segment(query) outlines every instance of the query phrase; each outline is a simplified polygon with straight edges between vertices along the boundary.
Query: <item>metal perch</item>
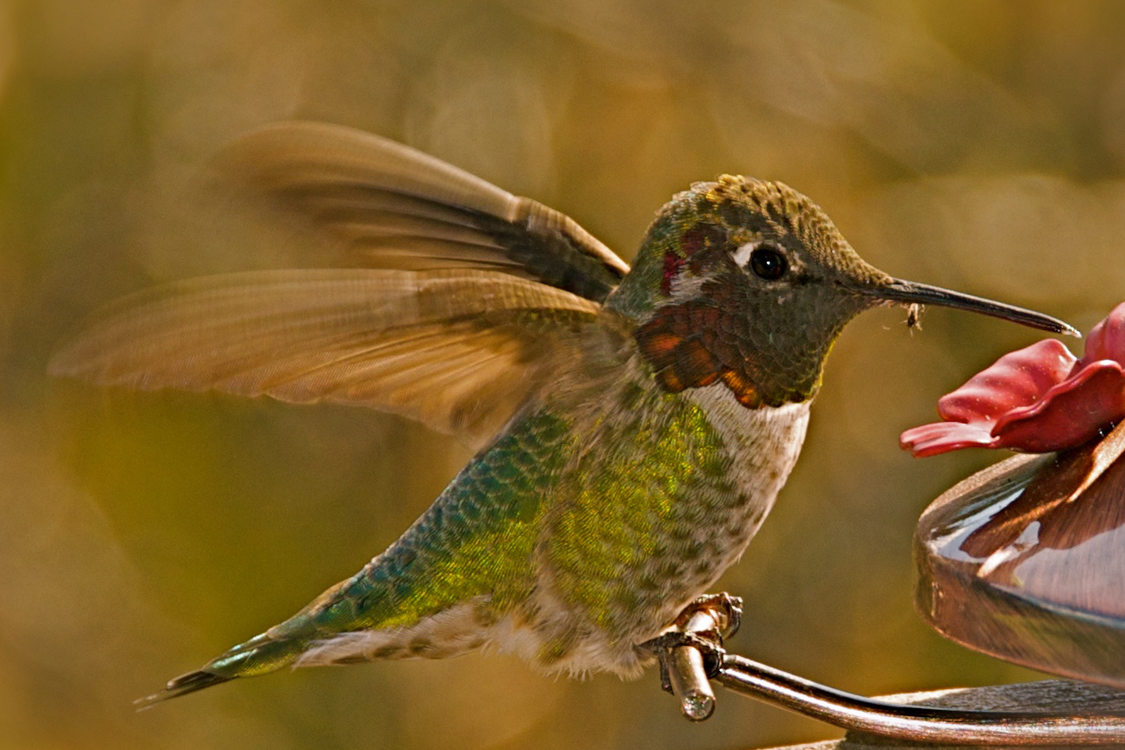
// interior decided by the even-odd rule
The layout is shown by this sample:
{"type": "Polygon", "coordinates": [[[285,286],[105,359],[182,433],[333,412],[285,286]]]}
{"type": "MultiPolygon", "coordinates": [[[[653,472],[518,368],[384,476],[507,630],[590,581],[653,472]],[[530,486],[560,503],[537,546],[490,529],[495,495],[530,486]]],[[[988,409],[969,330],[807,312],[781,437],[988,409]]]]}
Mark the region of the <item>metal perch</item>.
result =
{"type": "Polygon", "coordinates": [[[961,745],[1014,745],[1025,746],[1125,744],[1125,693],[1109,690],[1108,711],[1096,713],[979,710],[923,705],[910,705],[859,696],[828,687],[723,650],[722,638],[730,635],[737,626],[741,600],[723,595],[703,598],[685,610],[672,629],[648,644],[659,656],[664,687],[676,696],[686,717],[697,722],[711,716],[716,700],[709,681],[713,680],[735,692],[786,708],[854,732],[916,742],[961,745]]]}

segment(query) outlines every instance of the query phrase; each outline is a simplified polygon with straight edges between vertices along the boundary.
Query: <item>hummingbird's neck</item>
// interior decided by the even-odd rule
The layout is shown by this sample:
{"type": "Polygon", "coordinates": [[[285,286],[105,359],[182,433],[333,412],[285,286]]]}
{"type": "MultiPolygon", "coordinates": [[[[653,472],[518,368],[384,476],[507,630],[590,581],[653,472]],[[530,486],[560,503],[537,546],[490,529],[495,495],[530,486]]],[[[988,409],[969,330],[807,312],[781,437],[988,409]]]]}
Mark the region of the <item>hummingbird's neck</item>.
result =
{"type": "Polygon", "coordinates": [[[769,362],[754,345],[753,337],[741,334],[748,329],[736,311],[715,304],[713,299],[698,298],[659,307],[650,318],[635,329],[634,334],[640,353],[650,368],[657,383],[671,393],[722,382],[740,403],[748,409],[810,401],[819,389],[825,352],[795,351],[783,362],[769,362]]]}

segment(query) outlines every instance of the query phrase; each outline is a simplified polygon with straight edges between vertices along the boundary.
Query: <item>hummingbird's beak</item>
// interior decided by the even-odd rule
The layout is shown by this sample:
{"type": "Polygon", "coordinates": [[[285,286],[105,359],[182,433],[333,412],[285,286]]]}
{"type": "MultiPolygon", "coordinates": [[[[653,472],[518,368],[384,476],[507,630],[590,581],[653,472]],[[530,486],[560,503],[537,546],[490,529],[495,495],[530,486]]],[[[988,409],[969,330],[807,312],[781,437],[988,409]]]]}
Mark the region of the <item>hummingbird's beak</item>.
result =
{"type": "Polygon", "coordinates": [[[959,309],[996,317],[1043,330],[1081,337],[1078,330],[1061,320],[1035,311],[933,286],[893,278],[890,283],[866,288],[865,292],[884,300],[908,304],[927,304],[959,309]]]}

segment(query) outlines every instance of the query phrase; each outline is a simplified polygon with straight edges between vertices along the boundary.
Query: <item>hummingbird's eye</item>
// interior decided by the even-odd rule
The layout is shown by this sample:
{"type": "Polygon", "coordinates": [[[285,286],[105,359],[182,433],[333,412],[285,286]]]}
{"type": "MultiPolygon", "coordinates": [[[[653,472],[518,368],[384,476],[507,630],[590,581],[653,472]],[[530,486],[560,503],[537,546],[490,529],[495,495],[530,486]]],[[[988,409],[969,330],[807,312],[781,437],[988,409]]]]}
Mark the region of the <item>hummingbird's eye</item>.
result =
{"type": "Polygon", "coordinates": [[[767,244],[761,244],[751,252],[748,265],[755,275],[767,281],[779,280],[788,270],[788,262],[784,254],[775,246],[767,244]]]}

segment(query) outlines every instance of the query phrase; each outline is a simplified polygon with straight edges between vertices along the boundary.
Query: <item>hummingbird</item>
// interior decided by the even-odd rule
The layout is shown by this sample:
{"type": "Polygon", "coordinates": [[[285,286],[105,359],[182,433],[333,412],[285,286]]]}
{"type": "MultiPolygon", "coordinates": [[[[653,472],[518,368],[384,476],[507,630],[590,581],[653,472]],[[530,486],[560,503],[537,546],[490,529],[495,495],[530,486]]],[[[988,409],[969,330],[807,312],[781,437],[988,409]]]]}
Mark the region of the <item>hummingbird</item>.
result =
{"type": "Polygon", "coordinates": [[[147,704],[284,667],[350,663],[381,659],[452,657],[487,645],[517,655],[547,673],[637,675],[653,657],[641,644],[659,635],[739,557],[760,527],[797,460],[827,354],[846,323],[863,310],[882,305],[934,305],[976,312],[1055,332],[1075,332],[1065,322],[1033,311],[893,277],[863,261],[820,207],[782,182],[726,175],[680,192],[657,212],[630,266],[570,218],[404,145],[342,126],[299,122],[272,125],[237,140],[217,159],[226,175],[333,237],[344,252],[335,267],[249,271],[191,279],[138,293],[108,308],[54,356],[51,373],[113,386],[217,391],[296,403],[342,402],[404,415],[459,438],[478,451],[425,512],[388,548],[288,619],[235,646],[140,702],[147,704]]]}

